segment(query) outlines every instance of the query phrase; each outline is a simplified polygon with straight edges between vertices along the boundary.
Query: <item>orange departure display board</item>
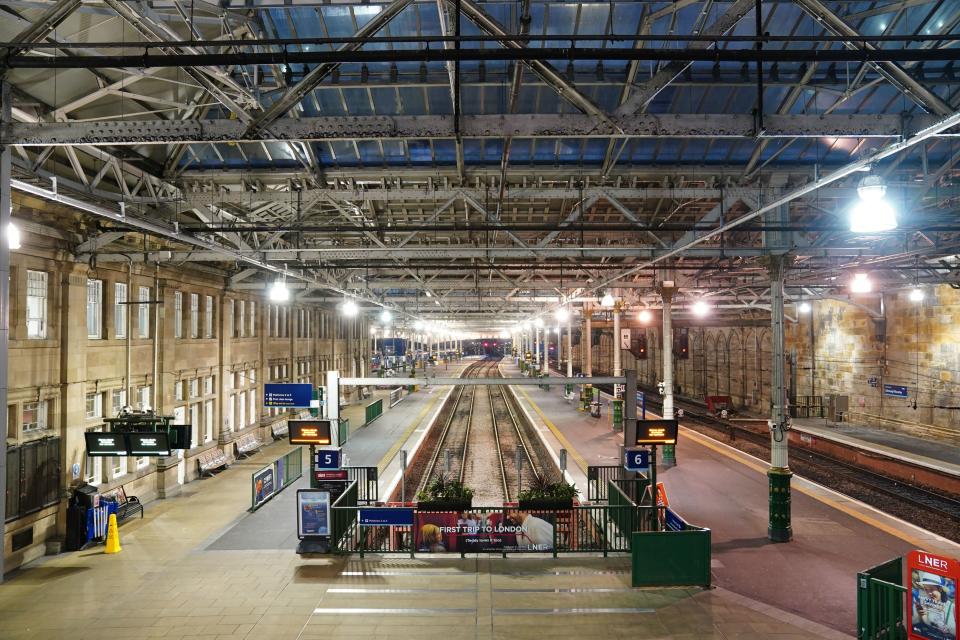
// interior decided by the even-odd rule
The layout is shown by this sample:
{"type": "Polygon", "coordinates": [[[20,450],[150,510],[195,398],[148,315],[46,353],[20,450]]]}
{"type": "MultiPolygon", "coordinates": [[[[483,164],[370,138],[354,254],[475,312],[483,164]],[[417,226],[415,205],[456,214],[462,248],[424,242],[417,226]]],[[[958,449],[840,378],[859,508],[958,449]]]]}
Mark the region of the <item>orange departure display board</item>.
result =
{"type": "Polygon", "coordinates": [[[289,440],[290,444],[301,445],[328,445],[332,444],[332,426],[330,420],[292,420],[288,421],[289,433],[289,440]]]}
{"type": "Polygon", "coordinates": [[[669,445],[676,444],[678,431],[678,420],[637,420],[637,435],[634,445],[669,445]]]}

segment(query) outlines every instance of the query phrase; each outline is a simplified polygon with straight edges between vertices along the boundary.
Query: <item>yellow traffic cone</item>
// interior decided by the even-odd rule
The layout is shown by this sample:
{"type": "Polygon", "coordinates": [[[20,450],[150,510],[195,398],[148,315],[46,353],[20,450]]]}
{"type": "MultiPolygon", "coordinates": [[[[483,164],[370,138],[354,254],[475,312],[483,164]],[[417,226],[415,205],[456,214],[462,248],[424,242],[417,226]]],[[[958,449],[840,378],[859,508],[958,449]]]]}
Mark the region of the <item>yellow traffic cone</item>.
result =
{"type": "Polygon", "coordinates": [[[119,553],[122,549],[120,543],[116,514],[110,514],[108,522],[108,528],[104,554],[108,554],[119,553]]]}

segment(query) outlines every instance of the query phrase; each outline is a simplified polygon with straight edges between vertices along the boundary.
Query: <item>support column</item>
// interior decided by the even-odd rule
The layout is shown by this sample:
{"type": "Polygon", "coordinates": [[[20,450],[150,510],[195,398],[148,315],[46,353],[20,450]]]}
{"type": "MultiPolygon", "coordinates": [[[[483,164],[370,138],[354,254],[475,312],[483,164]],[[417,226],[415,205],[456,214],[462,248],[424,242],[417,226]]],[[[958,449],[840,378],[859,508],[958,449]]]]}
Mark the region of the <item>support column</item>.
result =
{"type": "MultiPolygon", "coordinates": [[[[7,410],[8,384],[9,317],[10,293],[9,289],[10,263],[10,252],[7,234],[11,220],[11,178],[12,146],[6,145],[0,148],[0,406],[3,410],[3,429],[0,435],[0,514],[6,514],[6,439],[9,427],[8,422],[9,414],[7,410]]],[[[11,122],[11,98],[10,87],[8,83],[0,81],[0,123],[5,125],[11,122]]],[[[0,518],[0,568],[0,583],[3,583],[5,546],[5,531],[4,518],[0,518]]]]}
{"type": "Polygon", "coordinates": [[[538,368],[541,362],[540,353],[540,329],[538,326],[534,326],[534,337],[535,345],[534,343],[535,355],[535,362],[538,368]]]}
{"type": "Polygon", "coordinates": [[[614,305],[613,316],[613,376],[618,377],[622,375],[621,361],[620,332],[621,301],[618,299],[614,305]]]}
{"type": "Polygon", "coordinates": [[[543,356],[544,368],[544,372],[549,376],[550,366],[549,350],[550,336],[550,325],[545,323],[543,330],[543,346],[544,352],[543,356]]]}
{"type": "Polygon", "coordinates": [[[583,359],[582,366],[582,373],[587,377],[592,377],[592,310],[589,304],[584,304],[583,308],[585,324],[584,333],[581,339],[581,354],[583,359]]]}
{"type": "MultiPolygon", "coordinates": [[[[663,341],[662,348],[663,388],[663,419],[673,419],[675,415],[674,408],[673,387],[673,356],[672,349],[673,345],[672,322],[672,298],[675,291],[671,281],[671,286],[663,284],[660,289],[662,304],[663,341]]],[[[662,465],[664,468],[676,465],[675,445],[663,445],[662,450],[662,465]]]]}
{"type": "Polygon", "coordinates": [[[787,435],[788,425],[784,368],[784,287],[785,255],[773,255],[770,260],[771,321],[772,343],[771,397],[772,401],[771,432],[771,467],[768,471],[769,487],[769,513],[768,536],[772,542],[786,542],[792,540],[791,511],[791,493],[790,482],[792,474],[788,466],[788,444],[787,435]]]}
{"type": "Polygon", "coordinates": [[[572,312],[567,316],[566,333],[566,343],[567,361],[566,374],[568,378],[573,378],[572,345],[572,312]]]}

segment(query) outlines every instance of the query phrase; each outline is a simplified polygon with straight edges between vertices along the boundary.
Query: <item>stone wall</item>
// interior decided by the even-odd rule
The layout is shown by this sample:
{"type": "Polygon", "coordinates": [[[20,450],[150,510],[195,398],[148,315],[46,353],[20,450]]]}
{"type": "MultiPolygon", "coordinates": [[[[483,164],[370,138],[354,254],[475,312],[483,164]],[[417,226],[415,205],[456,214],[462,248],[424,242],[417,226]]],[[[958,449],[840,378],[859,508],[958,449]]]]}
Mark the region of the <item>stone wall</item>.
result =
{"type": "MultiPolygon", "coordinates": [[[[11,255],[9,386],[6,430],[7,446],[10,451],[41,438],[60,437],[62,492],[86,479],[94,462],[85,456],[84,431],[95,429],[121,408],[114,400],[121,390],[129,390],[124,403],[138,409],[143,397],[162,415],[184,414],[186,424],[194,423],[194,446],[180,458],[148,459],[145,467],[129,457],[122,468],[118,459],[103,459],[99,485],[103,492],[121,486],[144,501],[177,493],[182,483],[197,478],[196,455],[218,446],[232,458],[239,433],[254,432],[269,441],[269,424],[284,418],[280,411],[262,408],[262,383],[274,381],[325,383],[324,371],[336,367],[344,375],[364,373],[369,331],[363,319],[346,320],[332,307],[289,303],[282,312],[259,292],[230,290],[226,276],[182,266],[157,270],[152,266],[78,263],[48,238],[25,234],[24,247],[11,255]],[[47,273],[46,336],[40,339],[27,336],[27,277],[30,270],[47,273]],[[139,325],[139,304],[125,305],[131,322],[126,333],[116,327],[115,283],[127,283],[127,301],[138,301],[140,286],[150,289],[151,304],[143,337],[139,325]],[[101,335],[91,339],[87,330],[87,279],[102,280],[101,335]],[[39,400],[46,409],[45,422],[37,428],[26,422],[29,407],[39,400]],[[191,335],[190,293],[198,296],[199,332],[191,335]],[[181,337],[176,337],[176,291],[181,293],[181,337]],[[100,396],[99,410],[88,416],[87,398],[100,396]],[[211,332],[207,335],[207,296],[212,297],[211,332]],[[159,376],[154,380],[155,338],[159,376]],[[242,336],[239,330],[241,302],[244,306],[242,336]],[[244,421],[238,421],[242,397],[244,421]]],[[[60,504],[6,523],[3,545],[7,571],[42,554],[47,540],[65,532],[65,499],[60,504]],[[12,535],[33,527],[33,544],[13,552],[12,535]]]]}
{"type": "MultiPolygon", "coordinates": [[[[925,298],[920,304],[909,300],[909,289],[884,293],[881,306],[880,294],[849,300],[811,300],[811,313],[797,315],[795,307],[788,306],[785,336],[785,373],[790,397],[840,395],[850,396],[850,421],[946,440],[956,440],[960,431],[960,292],[946,285],[925,290],[925,298]],[[884,384],[907,388],[907,399],[884,395],[884,384]]],[[[675,360],[675,384],[679,394],[702,400],[705,395],[730,395],[737,406],[765,416],[770,408],[771,336],[767,320],[720,328],[686,322],[675,323],[675,333],[686,329],[689,335],[689,358],[675,360]]],[[[627,317],[621,326],[647,335],[647,358],[638,360],[628,351],[622,351],[622,368],[637,370],[639,383],[653,386],[662,379],[660,318],[645,327],[627,317]]],[[[593,371],[595,375],[612,373],[613,335],[608,321],[594,320],[593,371]]],[[[585,341],[576,340],[573,351],[576,366],[581,366],[585,341]]]]}

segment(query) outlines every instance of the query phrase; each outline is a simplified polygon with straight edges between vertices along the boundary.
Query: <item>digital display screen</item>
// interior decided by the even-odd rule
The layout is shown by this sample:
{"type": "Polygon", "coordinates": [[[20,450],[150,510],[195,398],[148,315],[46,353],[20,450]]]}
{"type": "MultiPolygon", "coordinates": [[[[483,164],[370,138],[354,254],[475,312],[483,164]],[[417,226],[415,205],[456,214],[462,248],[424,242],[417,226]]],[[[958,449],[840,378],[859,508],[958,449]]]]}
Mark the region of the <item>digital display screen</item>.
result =
{"type": "Polygon", "coordinates": [[[674,420],[637,420],[637,436],[634,445],[665,445],[676,444],[678,431],[678,421],[674,420]]]}
{"type": "Polygon", "coordinates": [[[192,446],[192,425],[170,425],[168,433],[170,438],[169,445],[171,449],[178,449],[189,450],[192,446]]]}
{"type": "Polygon", "coordinates": [[[288,421],[289,433],[289,440],[290,444],[304,445],[328,445],[332,444],[332,428],[330,420],[306,420],[294,421],[288,421]]]}
{"type": "Polygon", "coordinates": [[[136,456],[170,456],[170,446],[168,434],[165,432],[139,432],[126,434],[129,445],[129,455],[136,456]]]}
{"type": "Polygon", "coordinates": [[[128,456],[127,441],[125,434],[115,433],[87,432],[84,434],[86,443],[87,456],[91,457],[108,456],[128,456]]]}

